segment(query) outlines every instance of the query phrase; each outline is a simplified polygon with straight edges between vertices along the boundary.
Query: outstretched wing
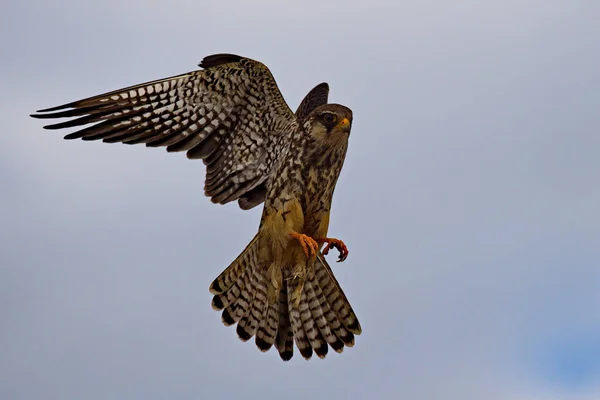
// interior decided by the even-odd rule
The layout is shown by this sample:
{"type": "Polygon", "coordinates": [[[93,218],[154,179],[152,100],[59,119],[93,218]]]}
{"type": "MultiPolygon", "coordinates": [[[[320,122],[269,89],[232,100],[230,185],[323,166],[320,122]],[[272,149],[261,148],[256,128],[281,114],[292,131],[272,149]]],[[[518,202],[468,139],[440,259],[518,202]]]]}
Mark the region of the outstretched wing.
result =
{"type": "Polygon", "coordinates": [[[315,109],[320,106],[328,103],[329,86],[327,83],[323,82],[312,89],[304,98],[300,104],[295,114],[299,121],[301,121],[305,118],[315,109]]]}
{"type": "Polygon", "coordinates": [[[102,140],[109,143],[118,142],[129,144],[145,143],[149,147],[166,146],[168,152],[186,151],[189,159],[202,159],[206,165],[205,193],[213,202],[223,204],[240,198],[240,207],[246,194],[266,183],[277,160],[286,151],[289,137],[298,127],[298,119],[286,104],[270,71],[260,62],[230,54],[219,54],[205,57],[199,66],[205,69],[129,87],[40,111],[31,117],[44,119],[61,118],[76,118],[46,126],[46,130],[92,125],[67,135],[65,139],[102,140]]]}

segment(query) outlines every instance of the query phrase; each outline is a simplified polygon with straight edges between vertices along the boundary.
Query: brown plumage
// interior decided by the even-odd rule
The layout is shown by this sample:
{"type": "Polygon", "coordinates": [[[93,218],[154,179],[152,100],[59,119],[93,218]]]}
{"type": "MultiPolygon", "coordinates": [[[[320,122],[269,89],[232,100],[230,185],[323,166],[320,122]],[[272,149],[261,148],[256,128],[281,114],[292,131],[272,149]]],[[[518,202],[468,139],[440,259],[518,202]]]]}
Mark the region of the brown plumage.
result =
{"type": "Polygon", "coordinates": [[[100,140],[130,144],[143,143],[150,147],[166,147],[168,151],[186,151],[188,158],[203,160],[206,165],[205,192],[213,202],[223,204],[236,200],[243,210],[265,202],[258,232],[242,253],[210,285],[213,308],[221,311],[224,325],[236,325],[237,334],[244,342],[254,337],[258,348],[264,352],[275,346],[283,360],[292,359],[294,343],[303,357],[308,359],[314,354],[324,359],[330,346],[336,353],[354,345],[354,336],[362,333],[359,322],[323,255],[331,248],[338,248],[342,262],[348,254],[343,242],[327,237],[332,196],[345,157],[352,120],[352,112],[344,106],[327,103],[329,88],[325,82],[317,86],[303,99],[295,114],[288,108],[268,68],[257,61],[230,54],[207,56],[200,64],[202,70],[137,85],[40,111],[32,116],[36,118],[72,118],[44,128],[55,129],[92,125],[67,135],[66,139],[100,140]],[[326,243],[323,254],[319,249],[326,243]]]}

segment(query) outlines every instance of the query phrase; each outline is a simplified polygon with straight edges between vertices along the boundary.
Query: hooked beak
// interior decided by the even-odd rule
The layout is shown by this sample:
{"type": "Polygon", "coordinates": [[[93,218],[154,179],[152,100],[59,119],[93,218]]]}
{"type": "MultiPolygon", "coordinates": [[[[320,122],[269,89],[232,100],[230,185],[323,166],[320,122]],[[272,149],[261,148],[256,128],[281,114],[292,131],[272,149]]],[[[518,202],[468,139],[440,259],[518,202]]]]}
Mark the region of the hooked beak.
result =
{"type": "Polygon", "coordinates": [[[350,122],[348,119],[349,118],[343,118],[342,120],[338,122],[337,127],[341,131],[349,134],[350,132],[351,123],[350,122]]]}

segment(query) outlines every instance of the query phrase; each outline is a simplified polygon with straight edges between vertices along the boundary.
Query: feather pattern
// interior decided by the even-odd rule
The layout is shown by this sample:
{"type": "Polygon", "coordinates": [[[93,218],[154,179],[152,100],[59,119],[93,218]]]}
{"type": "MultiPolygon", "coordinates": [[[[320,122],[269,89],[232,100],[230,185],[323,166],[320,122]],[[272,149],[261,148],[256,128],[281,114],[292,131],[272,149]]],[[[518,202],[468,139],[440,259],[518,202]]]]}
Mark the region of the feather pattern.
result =
{"type": "Polygon", "coordinates": [[[265,310],[265,314],[262,316],[256,336],[255,342],[258,348],[262,351],[268,351],[273,345],[275,341],[277,333],[279,321],[279,306],[278,302],[267,303],[267,306],[265,310]]]}
{"type": "Polygon", "coordinates": [[[320,309],[319,301],[317,298],[313,289],[311,280],[310,279],[305,282],[299,309],[304,329],[311,346],[319,358],[325,358],[328,352],[328,345],[324,338],[319,325],[322,321],[317,321],[314,315],[319,313],[313,310],[320,309]]]}
{"type": "Polygon", "coordinates": [[[262,319],[264,318],[264,311],[267,306],[266,282],[262,273],[263,271],[258,268],[252,268],[250,286],[250,290],[253,296],[253,299],[249,308],[246,313],[238,323],[236,331],[241,340],[246,341],[253,337],[257,331],[262,319]]]}
{"type": "Polygon", "coordinates": [[[275,345],[279,353],[282,360],[287,361],[293,357],[294,343],[294,337],[292,327],[290,321],[290,316],[288,302],[288,281],[287,276],[284,275],[282,286],[280,291],[278,308],[279,314],[279,322],[275,345]]]}
{"type": "Polygon", "coordinates": [[[265,201],[259,232],[240,255],[211,283],[212,307],[222,312],[222,321],[226,326],[237,325],[236,331],[241,340],[247,341],[254,337],[256,345],[263,352],[274,346],[283,361],[293,358],[294,343],[303,357],[309,359],[315,354],[322,359],[327,355],[329,346],[337,352],[354,345],[355,335],[362,333],[358,319],[323,256],[309,257],[304,242],[294,241],[326,237],[332,195],[345,158],[353,112],[345,106],[328,103],[329,86],[325,83],[318,84],[305,97],[294,114],[286,104],[270,71],[260,62],[230,54],[217,54],[203,58],[200,70],[140,84],[39,111],[33,117],[41,119],[68,118],[44,127],[50,129],[77,128],[65,139],[99,140],[110,143],[145,144],[149,147],[165,147],[168,152],[186,152],[189,159],[202,159],[206,167],[204,190],[213,202],[223,204],[237,200],[241,209],[250,209],[265,201]]]}
{"type": "Polygon", "coordinates": [[[301,318],[299,305],[306,303],[306,295],[304,291],[302,292],[301,297],[300,304],[292,300],[295,287],[295,285],[288,285],[288,302],[289,316],[293,334],[294,340],[299,351],[305,359],[310,359],[312,356],[313,350],[307,337],[301,318]]]}
{"type": "Polygon", "coordinates": [[[202,158],[207,165],[207,177],[212,176],[211,182],[205,186],[205,192],[213,202],[223,204],[237,199],[268,180],[275,164],[285,151],[288,135],[299,127],[297,119],[285,102],[270,71],[262,63],[236,55],[220,54],[207,57],[199,65],[205,69],[128,87],[85,99],[38,111],[33,117],[42,119],[75,118],[64,122],[47,125],[46,129],[72,128],[93,124],[65,136],[66,139],[100,140],[130,144],[144,143],[150,147],[167,147],[167,151],[186,151],[189,158],[202,158]]]}
{"type": "Polygon", "coordinates": [[[351,306],[334,275],[330,267],[322,255],[318,255],[319,263],[322,267],[317,269],[316,273],[316,277],[331,309],[338,317],[343,325],[349,332],[357,335],[361,333],[362,329],[358,320],[351,306]]]}
{"type": "MultiPolygon", "coordinates": [[[[295,114],[300,124],[313,110],[322,105],[327,104],[328,98],[329,88],[328,84],[324,82],[314,87],[304,98],[297,109],[295,114]]],[[[267,181],[265,178],[261,183],[249,190],[239,197],[238,202],[241,209],[248,210],[264,202],[267,191],[267,181]]]]}

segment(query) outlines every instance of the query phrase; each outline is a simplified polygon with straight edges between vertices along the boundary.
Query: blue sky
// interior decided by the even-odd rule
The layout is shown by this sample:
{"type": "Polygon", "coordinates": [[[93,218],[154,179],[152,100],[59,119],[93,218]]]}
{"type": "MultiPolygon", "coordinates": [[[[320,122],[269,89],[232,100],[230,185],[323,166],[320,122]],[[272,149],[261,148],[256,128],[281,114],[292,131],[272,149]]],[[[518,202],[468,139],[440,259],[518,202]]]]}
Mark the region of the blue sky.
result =
{"type": "Polygon", "coordinates": [[[311,398],[534,399],[596,399],[600,397],[600,184],[600,84],[599,27],[600,5],[590,1],[451,1],[373,2],[307,1],[290,5],[284,2],[108,1],[92,4],[62,0],[51,2],[5,1],[1,15],[3,60],[1,102],[4,128],[0,140],[0,315],[0,398],[14,399],[123,399],[268,397],[311,398]],[[313,86],[325,80],[331,85],[330,100],[351,107],[355,115],[347,160],[335,193],[330,232],[349,244],[350,257],[333,268],[364,327],[355,347],[323,360],[281,362],[273,351],[262,355],[252,344],[240,342],[210,307],[209,283],[239,253],[256,231],[260,210],[243,212],[234,206],[214,206],[203,195],[204,165],[160,149],[62,140],[63,133],[41,130],[42,123],[28,117],[30,112],[129,85],[194,70],[204,55],[231,51],[268,64],[292,110],[313,86]]]}

